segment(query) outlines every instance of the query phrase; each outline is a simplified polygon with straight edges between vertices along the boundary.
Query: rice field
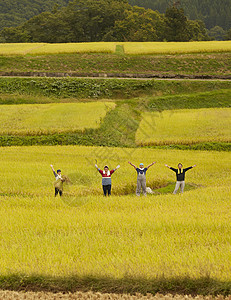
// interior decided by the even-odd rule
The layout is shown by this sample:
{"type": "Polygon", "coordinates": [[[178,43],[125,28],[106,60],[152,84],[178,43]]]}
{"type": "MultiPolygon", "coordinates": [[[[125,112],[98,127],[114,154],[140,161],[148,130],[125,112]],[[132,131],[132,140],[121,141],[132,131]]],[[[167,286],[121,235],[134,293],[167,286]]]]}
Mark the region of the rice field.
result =
{"type": "Polygon", "coordinates": [[[174,54],[193,53],[197,53],[230,52],[231,50],[231,41],[221,41],[223,42],[215,41],[204,41],[200,42],[144,42],[136,43],[128,42],[123,44],[125,53],[128,54],[174,54]]]}
{"type": "Polygon", "coordinates": [[[58,44],[36,43],[20,43],[16,44],[12,43],[4,43],[0,44],[0,55],[24,55],[28,54],[33,55],[58,54],[71,53],[116,53],[116,45],[123,46],[125,54],[134,54],[138,55],[155,54],[172,54],[195,53],[203,53],[226,52],[231,52],[231,41],[204,41],[202,42],[120,42],[122,43],[114,42],[106,42],[84,43],[62,43],[58,44]]]}
{"type": "Polygon", "coordinates": [[[79,130],[83,130],[87,128],[92,128],[94,129],[99,127],[102,120],[108,111],[116,107],[114,102],[90,102],[86,103],[60,103],[38,104],[1,105],[0,116],[1,121],[0,126],[0,134],[18,134],[22,135],[33,134],[46,134],[68,132],[73,132],[79,130]]]}
{"type": "Polygon", "coordinates": [[[38,43],[8,43],[0,44],[0,55],[24,55],[29,54],[33,55],[52,54],[75,53],[114,53],[115,51],[116,43],[112,42],[99,42],[95,43],[63,43],[58,44],[38,43]]]}
{"type": "Polygon", "coordinates": [[[193,109],[171,110],[160,112],[149,112],[143,113],[142,120],[136,134],[136,141],[138,145],[150,145],[185,144],[191,144],[203,142],[231,142],[231,108],[210,108],[208,109],[193,109]]]}
{"type": "Polygon", "coordinates": [[[231,164],[230,153],[194,151],[174,151],[143,149],[130,149],[63,146],[59,147],[9,147],[0,149],[1,180],[0,193],[0,254],[1,277],[13,274],[23,274],[27,277],[36,275],[52,277],[89,276],[114,280],[125,278],[141,278],[147,280],[160,277],[168,280],[179,277],[199,279],[208,276],[212,279],[229,283],[231,276],[231,254],[230,250],[231,238],[230,214],[231,210],[230,196],[231,164]],[[136,182],[136,171],[127,163],[128,159],[137,164],[142,161],[145,165],[157,160],[156,165],[149,169],[147,174],[148,184],[164,184],[175,181],[175,174],[163,165],[166,163],[175,167],[180,160],[186,167],[197,163],[197,167],[187,173],[185,182],[197,185],[197,189],[186,192],[182,195],[151,195],[139,198],[135,196],[135,190],[131,190],[129,195],[115,195],[122,188],[136,182]],[[94,166],[96,158],[100,167],[107,163],[111,169],[119,163],[122,167],[112,176],[112,198],[102,197],[101,178],[94,166]],[[54,197],[54,177],[50,167],[51,163],[72,179],[73,185],[64,187],[64,198],[54,197]]]}

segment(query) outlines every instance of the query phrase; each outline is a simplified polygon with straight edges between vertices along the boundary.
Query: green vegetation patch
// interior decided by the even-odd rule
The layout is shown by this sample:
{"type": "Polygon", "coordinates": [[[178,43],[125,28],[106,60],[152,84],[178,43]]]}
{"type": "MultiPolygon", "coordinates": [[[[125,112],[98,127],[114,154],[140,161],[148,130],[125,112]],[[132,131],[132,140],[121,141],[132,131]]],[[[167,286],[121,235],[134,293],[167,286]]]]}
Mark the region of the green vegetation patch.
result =
{"type": "Polygon", "coordinates": [[[164,55],[124,55],[122,45],[117,45],[116,54],[104,54],[100,53],[94,54],[62,54],[42,55],[0,56],[0,72],[44,72],[53,74],[58,76],[57,73],[74,74],[81,76],[100,74],[106,74],[120,77],[124,74],[140,75],[144,74],[155,75],[187,75],[220,76],[224,77],[230,75],[231,71],[231,53],[190,54],[164,55]]]}
{"type": "Polygon", "coordinates": [[[3,94],[29,95],[38,96],[40,95],[48,97],[65,98],[76,98],[81,99],[88,98],[95,99],[109,98],[130,99],[136,97],[141,97],[147,95],[158,96],[179,94],[188,92],[188,94],[192,93],[210,91],[221,89],[231,89],[231,83],[228,81],[192,81],[186,80],[182,81],[146,80],[124,79],[90,79],[68,78],[6,78],[0,77],[0,95],[3,94]]]}
{"type": "Polygon", "coordinates": [[[231,107],[231,89],[224,89],[226,90],[220,89],[216,90],[216,88],[212,88],[212,86],[208,87],[210,91],[195,93],[191,93],[189,85],[189,90],[185,90],[179,95],[170,95],[162,97],[156,97],[151,99],[148,105],[148,109],[155,111],[169,110],[180,109],[196,109],[203,108],[224,107],[231,107]],[[189,93],[184,93],[187,91],[189,93]]]}

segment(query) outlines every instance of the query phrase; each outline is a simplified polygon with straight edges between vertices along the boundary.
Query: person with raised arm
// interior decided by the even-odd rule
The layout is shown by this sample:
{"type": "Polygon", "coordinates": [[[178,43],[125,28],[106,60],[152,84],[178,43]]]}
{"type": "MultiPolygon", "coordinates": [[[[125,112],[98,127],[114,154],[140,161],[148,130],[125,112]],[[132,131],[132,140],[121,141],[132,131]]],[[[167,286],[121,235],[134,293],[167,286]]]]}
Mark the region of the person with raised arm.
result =
{"type": "Polygon", "coordinates": [[[145,168],[143,163],[140,163],[139,167],[137,167],[129,161],[128,163],[135,168],[135,169],[137,173],[137,182],[136,195],[139,196],[140,196],[141,190],[142,187],[142,190],[145,197],[147,195],[146,188],[146,173],[148,169],[156,163],[157,162],[152,162],[151,164],[146,167],[145,168]]]}
{"type": "Polygon", "coordinates": [[[185,192],[184,191],[185,185],[185,173],[189,170],[195,167],[196,167],[196,165],[190,166],[192,167],[183,168],[183,167],[182,163],[179,163],[177,169],[174,168],[169,166],[166,164],[164,165],[176,173],[176,184],[175,188],[173,192],[173,194],[176,194],[179,188],[181,188],[181,193],[185,192]]]}
{"type": "Polygon", "coordinates": [[[53,165],[50,165],[51,167],[56,180],[55,189],[55,197],[59,194],[61,196],[62,196],[63,190],[63,179],[61,174],[61,170],[59,169],[57,170],[57,174],[55,171],[53,165]]]}
{"type": "Polygon", "coordinates": [[[113,169],[110,171],[108,166],[106,165],[105,165],[103,170],[101,170],[95,163],[95,166],[101,175],[102,177],[102,184],[104,196],[110,196],[111,194],[111,176],[119,167],[120,169],[120,165],[119,165],[114,169],[113,169]]]}

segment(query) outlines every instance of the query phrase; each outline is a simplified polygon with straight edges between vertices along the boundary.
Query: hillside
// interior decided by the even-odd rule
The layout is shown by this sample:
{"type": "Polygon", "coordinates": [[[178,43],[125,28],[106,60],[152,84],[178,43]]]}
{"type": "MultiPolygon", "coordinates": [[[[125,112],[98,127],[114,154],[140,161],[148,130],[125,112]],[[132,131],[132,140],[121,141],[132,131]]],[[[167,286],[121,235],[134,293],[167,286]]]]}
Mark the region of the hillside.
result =
{"type": "MultiPolygon", "coordinates": [[[[199,19],[203,21],[208,29],[210,29],[216,25],[220,26],[224,29],[228,30],[227,29],[231,28],[231,9],[230,0],[202,0],[204,1],[196,0],[181,0],[180,2],[185,11],[185,12],[189,19],[196,20],[194,19],[199,19]]],[[[140,6],[151,9],[161,11],[159,12],[164,13],[167,7],[170,2],[169,0],[129,0],[129,4],[140,6]]]]}
{"type": "MultiPolygon", "coordinates": [[[[20,25],[34,16],[46,11],[50,11],[57,5],[61,6],[65,6],[70,0],[35,0],[37,1],[29,0],[9,0],[5,1],[0,1],[0,30],[6,27],[12,27],[20,25]]],[[[231,8],[229,0],[205,0],[201,1],[197,0],[181,0],[182,7],[183,7],[189,19],[200,19],[204,21],[208,29],[218,25],[222,27],[227,30],[227,29],[231,28],[231,8]]],[[[141,7],[149,8],[160,11],[161,13],[165,12],[167,6],[170,0],[129,0],[128,2],[132,5],[143,6],[141,7]]]]}
{"type": "Polygon", "coordinates": [[[0,30],[5,27],[12,27],[20,25],[34,16],[39,14],[45,11],[50,11],[56,6],[64,6],[70,1],[68,0],[35,0],[37,1],[29,0],[8,0],[6,1],[0,1],[0,30]]]}

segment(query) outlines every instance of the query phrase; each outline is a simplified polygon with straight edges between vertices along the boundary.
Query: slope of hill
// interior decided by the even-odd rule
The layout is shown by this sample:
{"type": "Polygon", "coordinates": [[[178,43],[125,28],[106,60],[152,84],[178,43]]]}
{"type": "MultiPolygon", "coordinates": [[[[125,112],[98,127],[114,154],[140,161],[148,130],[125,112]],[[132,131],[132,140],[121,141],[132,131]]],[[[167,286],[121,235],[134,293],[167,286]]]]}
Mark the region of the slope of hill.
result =
{"type": "MultiPolygon", "coordinates": [[[[6,27],[12,27],[17,26],[28,20],[32,17],[41,13],[45,11],[51,11],[57,5],[61,6],[65,6],[70,0],[35,0],[37,1],[29,0],[9,0],[5,1],[0,1],[0,30],[6,27]]],[[[181,4],[185,11],[189,19],[200,19],[204,21],[208,29],[218,25],[226,29],[231,28],[231,11],[230,0],[205,0],[201,1],[197,0],[181,0],[181,4]]],[[[161,12],[165,12],[167,6],[170,1],[168,0],[127,0],[131,5],[135,5],[153,9],[161,12]]]]}
{"type": "MultiPolygon", "coordinates": [[[[231,9],[230,0],[202,0],[204,1],[196,0],[183,0],[179,1],[184,9],[187,16],[191,19],[199,19],[203,21],[208,29],[209,29],[217,25],[223,27],[221,28],[227,29],[231,28],[231,9]]],[[[135,5],[153,9],[153,10],[157,10],[164,13],[168,5],[172,1],[166,0],[129,0],[130,5],[135,5]]]]}
{"type": "Polygon", "coordinates": [[[35,0],[37,1],[29,0],[8,0],[6,1],[1,1],[0,4],[0,30],[5,27],[12,27],[17,26],[21,24],[32,17],[41,13],[45,11],[50,11],[56,7],[57,5],[60,6],[64,6],[70,1],[68,0],[35,0]]]}

